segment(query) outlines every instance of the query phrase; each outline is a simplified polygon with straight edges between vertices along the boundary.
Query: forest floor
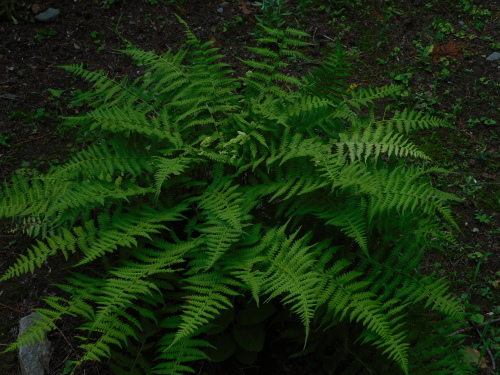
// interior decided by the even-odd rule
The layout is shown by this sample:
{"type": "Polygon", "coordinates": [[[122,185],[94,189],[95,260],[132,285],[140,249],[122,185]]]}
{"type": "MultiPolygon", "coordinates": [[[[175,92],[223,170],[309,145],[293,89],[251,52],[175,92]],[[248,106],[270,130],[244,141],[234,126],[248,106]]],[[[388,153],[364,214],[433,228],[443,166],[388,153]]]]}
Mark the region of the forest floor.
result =
{"type": "MultiPolygon", "coordinates": [[[[417,108],[449,121],[455,128],[422,132],[414,139],[436,164],[454,172],[435,181],[436,186],[458,195],[463,201],[452,206],[460,231],[457,245],[430,253],[422,267],[425,273],[434,272],[447,278],[455,295],[461,299],[470,321],[478,324],[480,335],[473,329],[467,331],[469,352],[483,354],[479,372],[485,374],[500,374],[500,323],[480,324],[500,318],[500,59],[495,60],[493,52],[500,53],[500,4],[498,0],[297,0],[283,1],[280,11],[263,18],[260,7],[242,1],[184,0],[106,0],[41,0],[25,2],[16,12],[17,25],[6,19],[0,20],[0,180],[8,179],[21,168],[46,169],[81,149],[85,141],[78,133],[62,128],[60,116],[78,115],[78,109],[69,105],[72,94],[89,86],[60,70],[61,65],[83,63],[91,70],[102,70],[116,78],[138,75],[140,69],[118,51],[124,47],[123,38],[143,49],[162,53],[183,46],[184,29],[175,16],[179,14],[202,41],[212,40],[239,76],[245,74],[245,68],[238,59],[250,54],[245,48],[256,36],[258,17],[270,26],[289,26],[308,32],[315,46],[306,51],[310,58],[319,62],[338,43],[342,44],[353,66],[353,73],[348,82],[359,87],[398,84],[406,86],[403,94],[391,103],[393,108],[417,108]],[[40,24],[33,17],[49,8],[57,8],[62,12],[54,22],[40,24]]],[[[0,285],[0,347],[16,339],[18,320],[43,304],[40,298],[56,291],[50,284],[63,281],[62,273],[44,266],[43,271],[0,285]]],[[[72,321],[66,321],[51,337],[54,350],[50,374],[61,374],[65,362],[76,354],[70,333],[72,321]]],[[[32,241],[18,233],[8,232],[9,222],[0,224],[0,275],[32,241]]],[[[245,368],[235,365],[218,374],[284,374],[323,373],[284,361],[272,368],[245,368]]],[[[0,358],[0,375],[20,374],[15,353],[0,358]]],[[[105,370],[94,365],[83,370],[85,374],[106,374],[105,370]]],[[[208,363],[199,373],[213,373],[208,363]]],[[[296,75],[307,67],[297,64],[296,75]]]]}

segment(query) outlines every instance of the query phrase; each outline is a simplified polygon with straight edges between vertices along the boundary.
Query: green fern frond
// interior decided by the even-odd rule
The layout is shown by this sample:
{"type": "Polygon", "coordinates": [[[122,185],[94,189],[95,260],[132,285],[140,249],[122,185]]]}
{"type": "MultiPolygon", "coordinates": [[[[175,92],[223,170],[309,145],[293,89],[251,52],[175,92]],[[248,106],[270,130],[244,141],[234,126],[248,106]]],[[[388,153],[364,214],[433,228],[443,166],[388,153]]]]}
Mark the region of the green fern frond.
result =
{"type": "Polygon", "coordinates": [[[101,181],[97,180],[89,181],[82,181],[68,185],[64,192],[60,192],[58,196],[46,210],[44,214],[47,217],[54,217],[57,222],[61,216],[62,212],[72,210],[76,212],[84,207],[100,206],[104,206],[106,202],[116,199],[119,200],[128,200],[132,196],[141,196],[155,191],[151,188],[146,188],[140,187],[127,181],[121,181],[118,179],[115,181],[101,181]]]}
{"type": "Polygon", "coordinates": [[[256,69],[265,70],[269,72],[273,72],[274,71],[276,67],[274,64],[270,64],[263,62],[259,62],[251,60],[240,60],[251,68],[256,69]]]}
{"type": "Polygon", "coordinates": [[[45,242],[37,241],[37,244],[27,251],[27,255],[21,254],[16,263],[7,269],[0,279],[0,282],[28,272],[34,273],[35,269],[41,267],[47,259],[55,254],[59,251],[63,253],[65,258],[68,259],[69,253],[74,253],[76,249],[76,244],[78,240],[75,235],[63,227],[59,235],[53,235],[45,239],[45,242]]]}
{"type": "Polygon", "coordinates": [[[107,142],[97,143],[91,145],[85,150],[81,151],[74,156],[65,164],[55,169],[50,175],[45,177],[45,180],[49,179],[75,179],[83,176],[89,177],[113,176],[119,173],[125,173],[134,176],[139,175],[145,171],[150,172],[153,170],[151,163],[151,157],[144,154],[143,150],[136,149],[128,146],[125,142],[112,140],[107,142]]]}
{"type": "Polygon", "coordinates": [[[330,100],[334,103],[338,104],[345,94],[348,87],[349,87],[343,80],[349,77],[349,74],[351,67],[346,58],[340,44],[337,44],[334,52],[325,57],[320,67],[314,69],[302,78],[305,84],[305,90],[317,97],[330,100]]]}
{"type": "Polygon", "coordinates": [[[143,322],[144,329],[137,332],[138,341],[129,340],[127,346],[112,351],[110,356],[111,360],[109,366],[114,375],[129,375],[131,374],[142,375],[152,374],[153,363],[147,355],[154,349],[157,340],[152,340],[157,323],[143,322]]]}
{"type": "Polygon", "coordinates": [[[452,126],[447,122],[434,116],[425,114],[426,113],[406,109],[402,111],[396,111],[390,119],[380,121],[381,125],[386,126],[388,131],[391,131],[395,128],[399,133],[410,133],[413,131],[421,129],[428,129],[434,127],[447,127],[452,128],[452,126]]]}
{"type": "Polygon", "coordinates": [[[245,48],[254,53],[271,59],[274,60],[279,60],[279,54],[267,48],[263,47],[245,47],[245,48]]]}
{"type": "Polygon", "coordinates": [[[389,300],[397,297],[395,295],[401,286],[409,282],[412,286],[412,280],[418,280],[418,276],[414,279],[410,276],[418,266],[422,258],[424,251],[422,244],[422,239],[415,234],[407,234],[406,237],[410,237],[414,240],[408,243],[404,237],[398,237],[398,228],[396,226],[386,228],[387,231],[393,231],[393,236],[379,244],[377,251],[373,251],[370,257],[360,258],[356,265],[356,270],[366,275],[365,279],[372,283],[372,292],[377,294],[383,300],[389,300]],[[391,240],[396,241],[400,243],[392,243],[391,240]]]}
{"type": "MultiPolygon", "coordinates": [[[[417,210],[431,217],[439,212],[453,224],[453,220],[450,213],[444,204],[445,200],[454,200],[458,199],[452,195],[448,196],[429,185],[412,178],[411,174],[402,166],[398,167],[391,171],[370,168],[359,162],[355,162],[341,167],[336,174],[331,176],[334,180],[333,187],[352,188],[358,194],[366,194],[370,197],[368,205],[368,216],[371,220],[377,215],[386,215],[389,211],[394,210],[401,214],[407,213],[409,211],[413,213],[417,210]],[[377,189],[382,180],[385,187],[383,191],[377,189]]],[[[418,171],[417,177],[421,175],[418,171]]]]}
{"type": "Polygon", "coordinates": [[[233,307],[231,300],[228,298],[240,294],[232,288],[240,284],[235,281],[216,272],[208,273],[191,276],[185,279],[186,286],[183,288],[193,294],[185,295],[185,301],[183,312],[181,316],[182,320],[176,333],[173,343],[186,338],[193,334],[203,325],[208,323],[216,317],[223,310],[233,307]]]}
{"type": "MultiPolygon", "coordinates": [[[[285,30],[285,35],[289,35],[297,37],[309,38],[310,36],[309,34],[301,30],[290,27],[287,27],[285,30]]],[[[267,28],[265,30],[270,33],[271,33],[273,29],[267,28]],[[270,29],[271,31],[271,32],[269,31],[270,29]]]]}
{"type": "Polygon", "coordinates": [[[357,242],[363,252],[368,256],[368,241],[366,209],[366,201],[362,199],[359,201],[352,199],[346,203],[339,202],[335,207],[315,214],[318,217],[327,220],[324,224],[339,227],[343,233],[352,238],[357,242]]]}
{"type": "Polygon", "coordinates": [[[477,374],[477,369],[475,364],[464,360],[464,350],[460,348],[460,343],[463,349],[464,336],[459,334],[449,335],[464,326],[456,318],[450,317],[446,317],[439,313],[434,313],[430,314],[421,312],[412,315],[411,319],[420,323],[408,332],[412,344],[409,351],[410,373],[439,374],[437,375],[458,374],[462,375],[469,374],[477,374]]]}
{"type": "Polygon", "coordinates": [[[79,105],[90,101],[94,107],[106,103],[108,107],[112,106],[119,103],[124,104],[128,107],[137,102],[141,102],[148,111],[155,112],[155,108],[148,102],[148,97],[144,95],[145,87],[141,90],[135,90],[132,85],[127,84],[127,82],[118,82],[109,78],[102,72],[94,72],[84,69],[83,64],[74,64],[60,67],[73,74],[80,76],[86,80],[93,83],[93,87],[94,91],[91,91],[81,94],[74,99],[74,104],[79,105]]]}
{"type": "Polygon", "coordinates": [[[394,95],[401,91],[403,87],[401,86],[394,85],[392,86],[385,86],[373,88],[371,87],[355,91],[351,91],[351,98],[346,100],[347,104],[359,110],[362,106],[368,106],[374,103],[375,100],[392,95],[394,95]]]}
{"type": "Polygon", "coordinates": [[[192,263],[193,270],[200,269],[208,270],[210,268],[227,252],[228,252],[233,244],[238,242],[243,234],[243,230],[241,229],[228,227],[227,222],[221,220],[216,218],[209,218],[204,226],[198,230],[204,235],[207,254],[202,259],[198,259],[197,263],[192,263]]]}
{"type": "Polygon", "coordinates": [[[274,246],[276,238],[281,238],[284,234],[286,226],[278,228],[269,228],[262,237],[262,225],[257,225],[251,227],[247,236],[243,238],[242,247],[236,251],[242,254],[239,258],[234,257],[227,260],[227,269],[231,270],[230,272],[236,279],[241,280],[251,293],[258,307],[260,303],[260,297],[262,294],[262,288],[266,281],[261,276],[261,269],[268,259],[267,252],[270,247],[274,246]]]}
{"type": "Polygon", "coordinates": [[[270,194],[275,193],[268,200],[273,201],[279,198],[285,200],[321,189],[329,185],[328,181],[323,181],[317,178],[304,176],[306,177],[286,178],[277,182],[262,186],[261,194],[270,194]]]}
{"type": "Polygon", "coordinates": [[[266,162],[268,166],[279,160],[281,165],[291,159],[301,157],[314,157],[320,152],[329,150],[328,146],[314,138],[305,138],[302,134],[298,133],[291,135],[287,129],[282,136],[280,145],[278,146],[270,145],[270,155],[266,162]]]}
{"type": "Polygon", "coordinates": [[[259,71],[251,71],[247,72],[247,76],[244,80],[245,84],[259,93],[267,92],[272,93],[280,97],[285,97],[287,91],[276,85],[288,84],[292,87],[298,88],[302,86],[302,81],[295,77],[281,73],[280,69],[289,66],[284,60],[290,58],[307,59],[304,54],[294,48],[310,45],[311,44],[300,39],[308,35],[295,29],[275,30],[263,27],[268,35],[255,40],[263,45],[268,44],[278,44],[279,48],[277,52],[265,47],[245,47],[246,49],[264,58],[264,62],[241,60],[244,64],[248,62],[248,66],[259,71]],[[268,61],[271,60],[272,64],[268,61]]]}
{"type": "MultiPolygon", "coordinates": [[[[287,107],[288,114],[291,116],[295,116],[302,115],[304,112],[315,111],[321,108],[328,107],[331,105],[329,101],[319,97],[306,94],[300,94],[296,97],[294,97],[287,107]]],[[[317,120],[312,122],[313,123],[317,123],[317,120]]]]}
{"type": "Polygon", "coordinates": [[[354,281],[362,274],[357,272],[349,272],[337,275],[347,264],[338,264],[323,274],[325,279],[322,283],[324,286],[320,302],[327,301],[328,310],[335,316],[339,315],[341,320],[348,316],[350,321],[354,321],[362,323],[369,331],[374,333],[375,337],[369,334],[363,339],[366,342],[372,341],[374,345],[383,349],[383,353],[387,354],[389,358],[394,359],[401,367],[406,374],[408,374],[408,349],[409,345],[406,341],[406,336],[404,332],[400,332],[400,326],[397,319],[392,319],[387,314],[386,307],[378,301],[375,295],[367,290],[368,283],[361,281],[354,281]]]}
{"type": "MultiPolygon", "coordinates": [[[[201,349],[212,347],[207,341],[195,338],[194,334],[181,339],[176,339],[176,333],[170,333],[161,338],[160,345],[164,348],[155,361],[160,363],[154,367],[152,373],[162,375],[182,375],[194,372],[191,366],[194,361],[205,360],[209,360],[208,355],[201,349]]],[[[181,324],[179,317],[174,317],[162,322],[162,325],[173,329],[177,327],[181,324]]]]}
{"type": "MultiPolygon", "coordinates": [[[[102,285],[98,296],[96,296],[96,302],[98,306],[92,321],[81,326],[80,329],[88,331],[89,335],[94,332],[101,332],[106,333],[104,329],[108,326],[109,320],[122,316],[126,316],[125,310],[133,304],[135,299],[139,298],[143,295],[151,295],[153,291],[158,292],[157,286],[153,283],[146,281],[139,277],[126,279],[120,278],[107,278],[102,285]]],[[[143,329],[136,319],[130,317],[128,320],[136,325],[136,328],[143,329]]],[[[115,273],[120,274],[119,270],[115,273]]]]}
{"type": "Polygon", "coordinates": [[[379,159],[381,153],[384,153],[388,156],[394,155],[400,157],[405,157],[410,156],[426,160],[430,159],[424,153],[418,150],[416,146],[409,141],[404,135],[396,133],[388,132],[382,127],[375,128],[370,127],[361,132],[353,132],[348,135],[344,133],[340,133],[340,142],[336,143],[338,153],[343,154],[346,147],[350,160],[362,160],[366,162],[368,158],[372,158],[379,159]]]}
{"type": "Polygon", "coordinates": [[[241,192],[238,191],[238,185],[234,185],[231,179],[223,179],[214,183],[207,188],[203,195],[197,198],[199,208],[205,210],[210,214],[207,215],[213,215],[219,219],[228,223],[230,227],[240,231],[243,227],[242,220],[243,213],[241,205],[241,192]]]}
{"type": "Polygon", "coordinates": [[[184,61],[188,51],[187,49],[181,49],[175,53],[171,50],[166,51],[163,55],[159,55],[151,51],[150,52],[137,49],[134,45],[127,41],[127,48],[119,51],[132,57],[138,63],[142,65],[150,66],[155,75],[161,73],[162,79],[170,79],[175,78],[185,73],[181,66],[182,62],[184,61]]]}
{"type": "MultiPolygon", "coordinates": [[[[90,343],[80,345],[80,348],[84,350],[84,355],[79,360],[74,363],[74,367],[78,366],[87,361],[100,361],[104,358],[109,358],[111,354],[111,345],[120,347],[124,344],[126,344],[128,339],[135,336],[135,332],[131,326],[115,316],[113,316],[101,322],[102,325],[98,327],[94,326],[92,331],[102,333],[98,340],[94,340],[90,343]]],[[[87,341],[87,338],[76,336],[81,339],[87,341]]],[[[86,329],[85,324],[79,328],[82,329],[86,329]]],[[[122,316],[124,315],[122,311],[122,316]]]]}
{"type": "Polygon", "coordinates": [[[114,106],[108,107],[96,108],[92,113],[88,115],[88,119],[92,121],[95,125],[91,126],[89,130],[95,130],[97,127],[103,130],[115,133],[125,132],[128,131],[150,137],[155,137],[159,139],[164,139],[168,140],[172,137],[161,129],[153,125],[161,126],[161,122],[152,120],[149,116],[147,112],[141,112],[134,110],[114,106]]]}
{"type": "Polygon", "coordinates": [[[11,183],[3,182],[3,189],[0,193],[0,218],[20,216],[28,216],[32,215],[37,217],[46,211],[50,203],[50,199],[57,196],[61,193],[65,191],[67,187],[70,183],[65,181],[50,181],[47,183],[43,183],[43,179],[34,171],[34,176],[30,178],[20,175],[14,176],[10,182],[11,183]]]}
{"type": "Polygon", "coordinates": [[[56,322],[65,315],[81,315],[86,313],[91,309],[90,305],[85,302],[85,295],[91,293],[93,289],[91,284],[87,291],[80,296],[78,296],[70,301],[60,297],[47,297],[43,299],[51,308],[35,309],[39,316],[34,325],[28,328],[28,331],[22,335],[13,343],[8,346],[3,352],[8,352],[20,349],[22,347],[40,342],[45,338],[45,334],[57,328],[56,322]]]}
{"type": "Polygon", "coordinates": [[[398,297],[406,302],[416,303],[424,299],[425,299],[425,308],[432,306],[433,310],[439,311],[448,316],[459,319],[463,317],[463,309],[460,305],[459,301],[448,292],[448,284],[443,278],[437,279],[432,275],[430,276],[422,276],[419,278],[414,277],[413,280],[407,280],[396,295],[398,297]]]}
{"type": "Polygon", "coordinates": [[[185,242],[172,243],[153,237],[152,242],[155,249],[134,249],[132,256],[137,260],[130,259],[123,261],[123,266],[109,272],[112,276],[127,280],[145,279],[152,275],[169,273],[173,272],[171,268],[174,264],[182,263],[187,255],[193,250],[201,246],[204,241],[200,238],[185,242]]]}
{"type": "Polygon", "coordinates": [[[317,297],[315,291],[318,278],[313,268],[315,261],[315,253],[311,250],[314,246],[306,244],[311,240],[309,234],[298,239],[298,231],[289,236],[285,236],[283,229],[276,231],[278,237],[273,240],[274,244],[268,251],[268,257],[267,261],[269,265],[265,271],[261,275],[264,293],[269,295],[267,302],[278,296],[285,295],[282,299],[283,303],[290,306],[291,311],[295,312],[300,318],[305,328],[305,341],[307,342],[309,335],[311,323],[314,316],[317,297]]]}
{"type": "Polygon", "coordinates": [[[113,216],[112,220],[107,226],[100,228],[95,234],[95,239],[92,243],[86,244],[81,244],[81,249],[85,255],[83,259],[78,262],[78,266],[88,263],[105,254],[114,251],[120,247],[128,247],[137,246],[137,241],[138,237],[143,237],[151,239],[151,235],[158,233],[163,229],[167,228],[165,222],[177,221],[184,217],[180,213],[187,209],[186,204],[181,204],[171,209],[166,209],[159,212],[151,209],[135,210],[130,213],[117,215],[113,216]]]}
{"type": "Polygon", "coordinates": [[[18,350],[23,347],[41,342],[45,339],[47,333],[57,328],[56,324],[54,324],[54,321],[60,318],[64,314],[63,312],[55,313],[51,310],[48,311],[48,314],[44,315],[42,309],[36,311],[39,315],[39,319],[33,320],[35,324],[29,327],[27,331],[18,337],[17,341],[16,341],[3,350],[1,353],[6,353],[18,350]]]}
{"type": "Polygon", "coordinates": [[[338,138],[338,133],[344,132],[348,128],[352,128],[353,130],[357,130],[360,123],[358,114],[357,114],[356,110],[350,107],[348,101],[340,101],[335,108],[333,112],[330,116],[334,122],[340,123],[340,126],[336,127],[340,129],[336,133],[334,138],[338,138]]]}
{"type": "MultiPolygon", "coordinates": [[[[411,234],[407,234],[408,238],[412,238],[413,242],[405,241],[400,237],[396,237],[399,245],[386,244],[385,250],[375,252],[375,257],[362,261],[357,265],[356,269],[365,274],[374,287],[372,291],[380,296],[382,300],[397,301],[398,309],[401,309],[408,304],[416,304],[425,299],[424,308],[432,307],[435,311],[439,311],[448,316],[459,320],[463,319],[463,313],[458,300],[450,295],[447,290],[447,284],[441,279],[436,279],[432,276],[422,276],[414,271],[421,259],[423,253],[419,239],[411,234]]],[[[393,313],[398,310],[392,309],[393,313]]]]}
{"type": "Polygon", "coordinates": [[[154,164],[156,169],[154,177],[155,179],[156,195],[156,199],[160,195],[162,184],[168,179],[170,175],[179,175],[187,168],[189,164],[194,163],[192,159],[180,157],[176,158],[154,157],[154,164]]]}
{"type": "Polygon", "coordinates": [[[444,218],[451,223],[455,223],[444,205],[444,200],[441,194],[434,188],[422,182],[412,181],[411,176],[401,168],[397,168],[386,176],[387,188],[382,194],[372,199],[369,206],[369,214],[371,218],[377,212],[385,212],[388,210],[395,209],[400,213],[404,213],[408,211],[413,212],[418,209],[427,215],[431,216],[438,212],[442,213],[444,218]]]}

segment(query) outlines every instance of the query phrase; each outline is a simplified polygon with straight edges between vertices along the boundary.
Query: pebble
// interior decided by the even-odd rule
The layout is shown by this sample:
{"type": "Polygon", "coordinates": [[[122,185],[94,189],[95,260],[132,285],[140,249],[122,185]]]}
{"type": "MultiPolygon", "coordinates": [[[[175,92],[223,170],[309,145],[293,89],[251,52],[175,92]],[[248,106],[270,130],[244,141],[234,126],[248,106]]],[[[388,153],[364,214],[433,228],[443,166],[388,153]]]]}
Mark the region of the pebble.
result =
{"type": "Polygon", "coordinates": [[[500,59],[500,52],[493,52],[493,53],[489,55],[486,59],[488,61],[495,61],[500,59]]]}
{"type": "Polygon", "coordinates": [[[36,16],[35,17],[36,20],[43,23],[48,23],[53,21],[59,16],[60,12],[58,9],[50,8],[47,9],[47,10],[41,13],[36,16]]]}
{"type": "Polygon", "coordinates": [[[218,14],[219,13],[223,13],[224,9],[221,7],[217,9],[218,14]]]}
{"type": "Polygon", "coordinates": [[[17,96],[16,95],[8,94],[0,94],[0,98],[11,100],[15,100],[17,96]]]}

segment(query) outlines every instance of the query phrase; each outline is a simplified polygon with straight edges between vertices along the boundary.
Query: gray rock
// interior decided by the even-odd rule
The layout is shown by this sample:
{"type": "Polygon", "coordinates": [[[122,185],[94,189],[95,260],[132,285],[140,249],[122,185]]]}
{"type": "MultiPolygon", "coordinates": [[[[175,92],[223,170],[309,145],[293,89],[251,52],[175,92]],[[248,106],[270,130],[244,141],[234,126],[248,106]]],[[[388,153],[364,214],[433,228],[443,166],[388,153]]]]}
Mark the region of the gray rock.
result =
{"type": "Polygon", "coordinates": [[[0,94],[0,98],[11,100],[15,100],[17,96],[16,95],[8,94],[0,94]]]}
{"type": "MultiPolygon", "coordinates": [[[[42,342],[24,346],[19,349],[19,359],[22,375],[44,375],[46,371],[49,374],[50,348],[51,345],[46,336],[42,342]]],[[[35,321],[40,319],[40,316],[35,312],[21,319],[19,325],[19,336],[28,331],[29,327],[36,325],[35,321]]]]}
{"type": "Polygon", "coordinates": [[[487,61],[495,61],[500,59],[500,54],[499,52],[495,52],[493,53],[486,58],[487,61]]]}
{"type": "Polygon", "coordinates": [[[224,8],[230,5],[230,3],[226,1],[222,2],[219,6],[223,8],[224,8]]]}
{"type": "Polygon", "coordinates": [[[36,20],[43,23],[48,23],[53,21],[59,16],[60,12],[58,9],[50,8],[47,9],[47,10],[41,13],[36,16],[35,17],[36,20]]]}
{"type": "Polygon", "coordinates": [[[219,13],[223,13],[224,9],[221,7],[217,9],[218,14],[219,13]]]}

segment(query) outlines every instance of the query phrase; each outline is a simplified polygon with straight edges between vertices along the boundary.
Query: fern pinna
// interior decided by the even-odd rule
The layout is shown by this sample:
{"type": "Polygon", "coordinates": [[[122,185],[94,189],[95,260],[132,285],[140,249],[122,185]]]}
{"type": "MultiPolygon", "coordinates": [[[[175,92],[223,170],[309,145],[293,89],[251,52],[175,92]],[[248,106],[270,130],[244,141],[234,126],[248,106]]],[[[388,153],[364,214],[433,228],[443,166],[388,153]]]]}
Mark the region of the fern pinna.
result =
{"type": "Polygon", "coordinates": [[[430,185],[429,173],[446,172],[429,166],[428,157],[406,138],[410,132],[449,124],[420,112],[407,110],[382,118],[374,114],[374,100],[399,92],[398,86],[352,90],[343,82],[350,69],[339,47],[324,61],[322,66],[297,79],[284,73],[290,59],[306,59],[299,49],[307,48],[307,34],[293,29],[276,30],[265,27],[256,47],[249,48],[256,58],[245,62],[250,67],[245,77],[237,78],[210,42],[202,43],[187,29],[187,48],[159,55],[129,47],[122,52],[148,68],[139,79],[119,82],[75,64],[63,68],[94,83],[93,91],[78,96],[76,103],[88,103],[92,109],[81,116],[66,119],[67,124],[101,135],[91,146],[46,173],[14,178],[4,184],[0,206],[0,216],[13,218],[18,227],[38,240],[2,277],[1,281],[33,271],[59,252],[77,264],[63,289],[65,297],[45,297],[46,307],[38,310],[41,321],[6,350],[13,350],[42,338],[65,314],[79,317],[82,355],[73,361],[73,372],[82,362],[107,360],[114,373],[177,374],[192,372],[197,360],[208,359],[206,334],[220,313],[237,308],[235,301],[278,302],[299,318],[303,328],[300,341],[303,352],[325,353],[338,371],[345,374],[390,369],[391,373],[414,374],[457,374],[469,371],[457,353],[456,337],[446,336],[464,320],[458,301],[448,294],[445,281],[417,272],[424,251],[450,240],[454,223],[446,202],[458,199],[430,185]],[[89,264],[102,270],[97,274],[89,272],[89,264]]]}

